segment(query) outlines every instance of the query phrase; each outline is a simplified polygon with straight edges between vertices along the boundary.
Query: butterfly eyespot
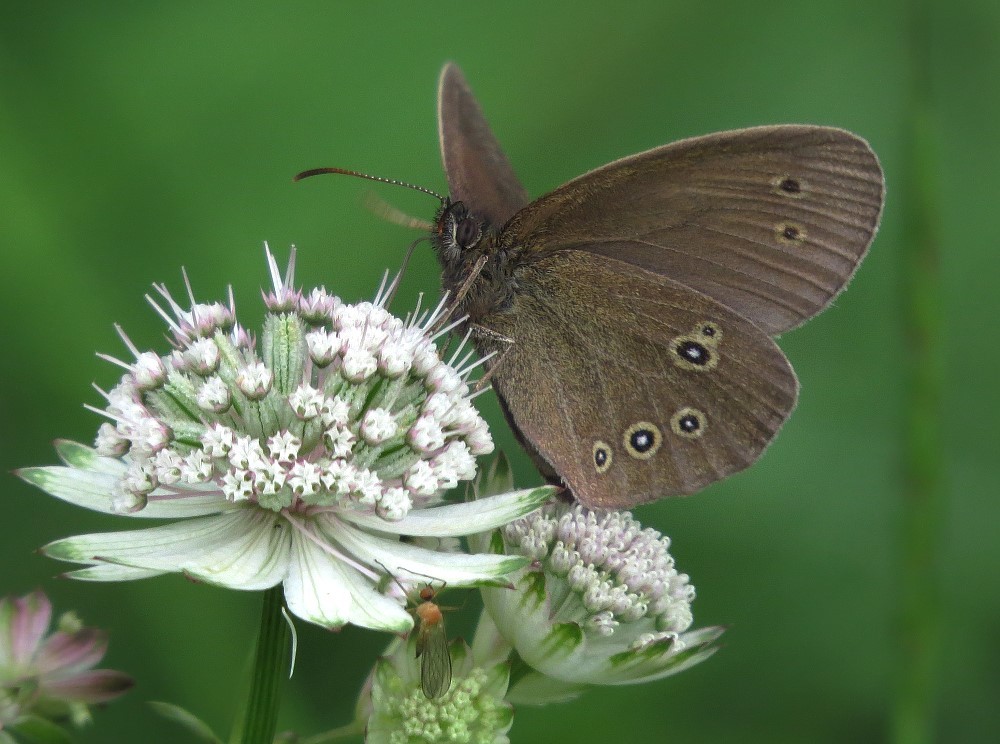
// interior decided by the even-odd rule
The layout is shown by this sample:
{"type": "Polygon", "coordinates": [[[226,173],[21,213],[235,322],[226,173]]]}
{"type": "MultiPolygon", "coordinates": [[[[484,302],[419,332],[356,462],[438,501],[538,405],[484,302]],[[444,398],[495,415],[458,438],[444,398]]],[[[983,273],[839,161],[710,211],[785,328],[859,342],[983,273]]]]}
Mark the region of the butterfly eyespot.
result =
{"type": "Polygon", "coordinates": [[[695,325],[695,333],[700,335],[705,339],[705,343],[712,345],[718,345],[722,337],[722,331],[717,323],[710,321],[704,321],[695,325]]]}
{"type": "Polygon", "coordinates": [[[705,346],[694,341],[686,340],[677,345],[677,353],[690,363],[699,366],[703,366],[709,362],[711,354],[705,346]]]}
{"type": "Polygon", "coordinates": [[[657,451],[662,443],[662,435],[658,427],[650,422],[640,421],[629,427],[624,434],[623,441],[625,449],[632,458],[643,460],[651,458],[657,451]]]}
{"type": "Polygon", "coordinates": [[[607,472],[612,463],[612,453],[611,448],[604,442],[599,440],[594,443],[593,450],[593,457],[596,470],[599,473],[607,472]]]}
{"type": "MultiPolygon", "coordinates": [[[[713,369],[718,364],[718,356],[710,347],[698,339],[703,338],[699,330],[698,337],[691,335],[678,337],[673,340],[670,347],[673,354],[675,363],[683,369],[702,371],[713,369]]],[[[717,345],[717,339],[704,339],[713,346],[717,345]]]]}
{"type": "Polygon", "coordinates": [[[804,190],[804,185],[802,181],[790,176],[780,177],[774,181],[775,190],[787,196],[794,197],[800,197],[804,190]]]}
{"type": "Polygon", "coordinates": [[[806,232],[804,228],[794,223],[788,222],[782,222],[777,225],[776,230],[777,237],[780,243],[791,244],[800,242],[804,240],[806,236],[806,232]]]}
{"type": "Polygon", "coordinates": [[[671,418],[671,429],[675,434],[688,439],[695,439],[701,437],[704,433],[707,426],[707,421],[705,415],[699,410],[689,407],[684,407],[677,411],[671,418]]]}

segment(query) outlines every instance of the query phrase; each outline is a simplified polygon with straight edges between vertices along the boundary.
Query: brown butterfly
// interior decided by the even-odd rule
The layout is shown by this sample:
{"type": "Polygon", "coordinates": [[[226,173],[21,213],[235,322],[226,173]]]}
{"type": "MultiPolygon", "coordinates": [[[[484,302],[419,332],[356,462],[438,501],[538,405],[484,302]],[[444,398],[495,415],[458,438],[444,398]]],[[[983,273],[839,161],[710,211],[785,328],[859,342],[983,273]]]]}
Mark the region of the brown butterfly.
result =
{"type": "Polygon", "coordinates": [[[850,132],[829,127],[790,125],[747,128],[683,140],[612,162],[530,201],[489,127],[459,68],[449,63],[441,73],[439,93],[439,133],[450,194],[438,216],[434,238],[446,290],[463,294],[458,314],[467,316],[475,345],[481,354],[496,352],[492,381],[509,422],[544,473],[568,486],[577,500],[593,508],[625,508],[671,495],[690,494],[755,462],[795,407],[798,384],[790,363],[771,337],[798,326],[824,309],[850,280],[874,237],[882,210],[884,183],[879,161],[866,142],[850,132]]]}
{"type": "MultiPolygon", "coordinates": [[[[683,140],[615,161],[581,176],[530,202],[458,67],[448,63],[440,74],[438,133],[451,197],[444,199],[431,237],[442,267],[442,281],[480,354],[493,354],[489,374],[509,423],[547,479],[567,486],[578,501],[593,508],[625,508],[673,495],[689,494],[749,466],[763,453],[795,406],[799,384],[789,362],[772,338],[820,313],[849,282],[875,235],[883,204],[884,182],[878,159],[864,140],[840,128],[800,125],[753,127],[683,140]]],[[[315,169],[299,176],[323,172],[357,173],[338,169],[315,169]]]]}

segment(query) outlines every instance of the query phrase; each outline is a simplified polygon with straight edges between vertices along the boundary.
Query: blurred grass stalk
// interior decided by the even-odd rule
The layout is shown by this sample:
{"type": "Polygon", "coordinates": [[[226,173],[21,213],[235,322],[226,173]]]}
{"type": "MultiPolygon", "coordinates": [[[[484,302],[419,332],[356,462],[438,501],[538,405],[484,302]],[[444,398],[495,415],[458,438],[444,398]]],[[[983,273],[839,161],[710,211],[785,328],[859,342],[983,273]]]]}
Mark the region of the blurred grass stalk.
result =
{"type": "Polygon", "coordinates": [[[898,666],[891,726],[891,740],[897,744],[926,744],[934,739],[934,704],[940,630],[938,558],[944,500],[944,470],[941,408],[943,373],[941,340],[942,312],[939,265],[940,238],[938,204],[937,132],[930,76],[930,6],[927,0],[913,0],[908,4],[910,84],[906,110],[904,160],[907,170],[901,179],[902,245],[903,319],[906,347],[904,392],[903,487],[899,545],[900,597],[898,624],[898,666]]]}

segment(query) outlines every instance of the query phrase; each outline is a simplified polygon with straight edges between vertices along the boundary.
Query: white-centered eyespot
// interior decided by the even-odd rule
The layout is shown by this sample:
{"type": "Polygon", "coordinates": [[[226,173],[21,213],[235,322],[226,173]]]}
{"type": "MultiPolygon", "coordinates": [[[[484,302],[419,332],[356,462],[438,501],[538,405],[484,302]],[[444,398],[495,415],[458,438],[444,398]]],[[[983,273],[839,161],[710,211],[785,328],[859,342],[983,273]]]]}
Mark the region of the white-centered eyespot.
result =
{"type": "Polygon", "coordinates": [[[647,421],[640,421],[629,427],[624,434],[623,439],[624,448],[629,455],[636,459],[645,460],[651,458],[657,451],[662,443],[662,434],[656,425],[647,421]]]}
{"type": "Polygon", "coordinates": [[[602,474],[608,471],[612,464],[613,456],[611,448],[608,444],[600,440],[594,442],[592,453],[595,468],[598,473],[602,474]]]}
{"type": "Polygon", "coordinates": [[[671,429],[675,434],[688,439],[697,439],[703,435],[707,427],[707,420],[704,414],[697,409],[690,407],[685,407],[678,410],[671,418],[671,429]]]}

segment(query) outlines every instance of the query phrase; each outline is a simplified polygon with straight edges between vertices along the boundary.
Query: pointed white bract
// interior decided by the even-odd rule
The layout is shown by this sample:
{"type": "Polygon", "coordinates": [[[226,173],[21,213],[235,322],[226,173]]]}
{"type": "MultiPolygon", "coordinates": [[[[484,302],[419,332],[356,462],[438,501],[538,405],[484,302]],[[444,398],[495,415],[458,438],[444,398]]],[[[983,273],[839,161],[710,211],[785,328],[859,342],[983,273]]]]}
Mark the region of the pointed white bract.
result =
{"type": "Polygon", "coordinates": [[[231,290],[228,303],[197,304],[188,288],[190,307],[185,310],[162,285],[150,301],[169,326],[173,348],[166,356],[140,351],[121,333],[134,359],[117,386],[105,393],[106,407],[95,410],[110,420],[100,427],[94,449],[66,442],[57,445],[66,467],[25,468],[20,475],[54,496],[95,510],[138,517],[191,518],[147,530],[72,537],[46,545],[47,555],[87,566],[68,575],[91,581],[128,580],[175,571],[217,586],[258,590],[283,582],[290,610],[302,618],[332,628],[349,623],[397,631],[408,630],[413,621],[403,607],[379,594],[376,587],[383,574],[429,573],[453,585],[496,584],[527,560],[518,556],[447,554],[402,542],[403,536],[446,537],[493,528],[529,513],[549,496],[545,488],[464,504],[443,505],[443,491],[476,476],[475,456],[493,451],[487,426],[470,403],[469,366],[457,370],[442,361],[428,331],[441,309],[403,322],[386,311],[387,295],[351,306],[321,288],[304,293],[294,286],[294,253],[283,276],[268,250],[273,289],[263,295],[267,312],[259,339],[238,324],[231,290]]]}

